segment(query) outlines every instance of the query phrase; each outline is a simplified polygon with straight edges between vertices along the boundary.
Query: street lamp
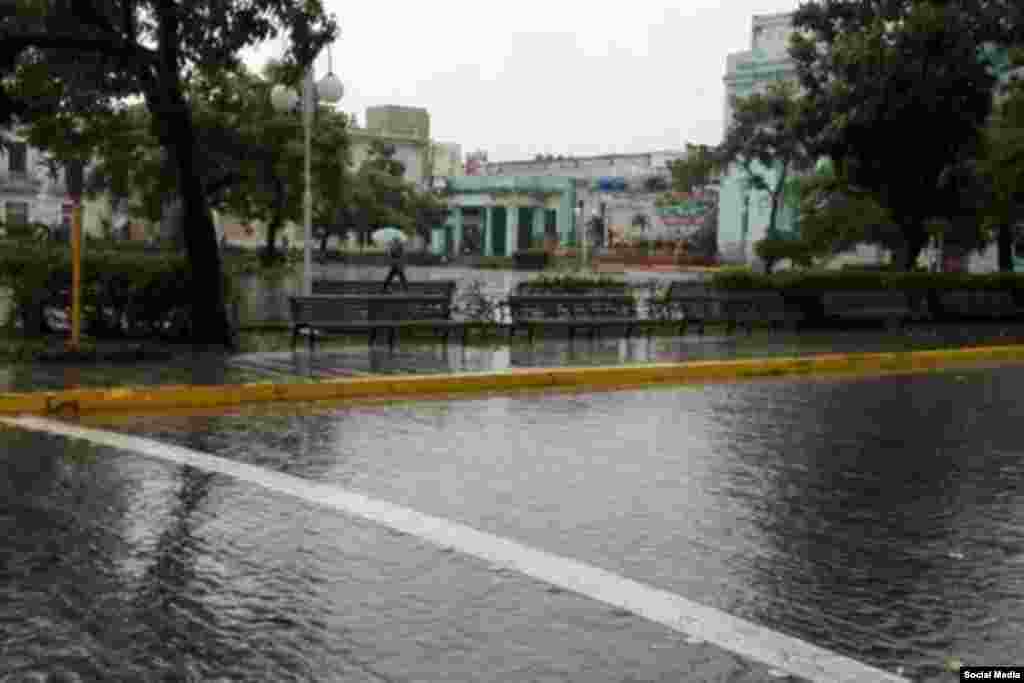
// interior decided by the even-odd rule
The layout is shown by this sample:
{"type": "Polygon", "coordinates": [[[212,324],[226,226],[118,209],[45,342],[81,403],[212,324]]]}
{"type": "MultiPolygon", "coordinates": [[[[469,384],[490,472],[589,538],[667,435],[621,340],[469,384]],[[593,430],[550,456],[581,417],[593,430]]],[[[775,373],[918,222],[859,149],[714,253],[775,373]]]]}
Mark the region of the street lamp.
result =
{"type": "MultiPolygon", "coordinates": [[[[315,90],[318,98],[328,103],[336,103],[342,98],[344,91],[341,80],[333,73],[329,49],[329,65],[328,74],[318,83],[314,85],[313,62],[309,64],[304,76],[302,90],[302,104],[304,139],[304,259],[303,294],[307,296],[312,293],[312,246],[313,240],[312,227],[311,133],[315,90]]],[[[300,96],[293,90],[279,83],[271,89],[271,105],[279,112],[292,111],[296,105],[300,96]]]]}
{"type": "Polygon", "coordinates": [[[574,210],[578,247],[580,255],[580,270],[583,270],[585,263],[585,228],[582,219],[584,213],[583,208],[583,200],[579,200],[574,210]]]}

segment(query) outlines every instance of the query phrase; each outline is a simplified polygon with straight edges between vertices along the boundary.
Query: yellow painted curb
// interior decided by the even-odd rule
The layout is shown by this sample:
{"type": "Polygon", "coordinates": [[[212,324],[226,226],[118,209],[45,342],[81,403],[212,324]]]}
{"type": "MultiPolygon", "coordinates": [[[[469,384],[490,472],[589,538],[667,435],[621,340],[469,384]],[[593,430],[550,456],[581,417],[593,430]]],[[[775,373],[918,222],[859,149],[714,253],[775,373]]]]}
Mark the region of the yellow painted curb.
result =
{"type": "Polygon", "coordinates": [[[621,366],[552,368],[441,375],[377,376],[339,379],[310,383],[255,383],[207,386],[187,385],[129,388],[87,389],[23,393],[0,393],[0,414],[51,414],[71,416],[101,413],[129,414],[182,409],[199,410],[265,402],[413,398],[535,389],[614,389],[653,385],[687,384],[791,376],[909,372],[927,371],[960,364],[1024,362],[1024,345],[907,352],[828,354],[803,358],[764,358],[621,366]]]}

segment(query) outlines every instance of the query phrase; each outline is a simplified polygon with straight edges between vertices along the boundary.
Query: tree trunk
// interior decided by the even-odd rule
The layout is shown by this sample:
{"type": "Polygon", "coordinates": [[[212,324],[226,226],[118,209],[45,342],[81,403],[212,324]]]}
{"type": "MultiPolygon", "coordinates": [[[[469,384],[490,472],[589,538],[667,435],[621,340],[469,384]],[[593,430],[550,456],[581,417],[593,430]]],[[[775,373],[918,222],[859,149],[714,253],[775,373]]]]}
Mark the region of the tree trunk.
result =
{"type": "Polygon", "coordinates": [[[1014,272],[1013,245],[1013,231],[1012,226],[1008,223],[999,224],[997,235],[997,242],[998,262],[999,272],[1014,272]]]}
{"type": "Polygon", "coordinates": [[[186,251],[191,268],[192,324],[191,337],[194,344],[223,346],[230,349],[235,348],[235,340],[226,310],[222,273],[222,266],[213,221],[198,177],[194,168],[194,152],[191,121],[186,119],[178,124],[178,143],[176,153],[181,174],[181,190],[184,207],[184,234],[186,251]]]}
{"type": "Polygon", "coordinates": [[[236,346],[226,307],[220,255],[215,228],[196,163],[196,139],[190,107],[184,96],[180,73],[180,32],[175,2],[160,0],[154,6],[157,22],[158,63],[155,74],[147,79],[147,104],[154,119],[161,143],[172,156],[172,161],[178,173],[178,184],[183,206],[183,228],[185,248],[191,271],[190,293],[191,325],[191,338],[194,344],[222,346],[233,350],[236,346]]]}
{"type": "Polygon", "coordinates": [[[266,242],[261,254],[261,261],[265,267],[279,260],[279,254],[276,247],[277,241],[276,237],[284,221],[283,217],[285,197],[284,185],[280,178],[274,175],[272,169],[268,173],[274,186],[275,201],[273,214],[267,228],[266,242]]]}
{"type": "Polygon", "coordinates": [[[913,270],[916,265],[919,255],[927,244],[928,238],[924,236],[915,236],[907,240],[902,256],[901,269],[908,272],[913,270]]]}

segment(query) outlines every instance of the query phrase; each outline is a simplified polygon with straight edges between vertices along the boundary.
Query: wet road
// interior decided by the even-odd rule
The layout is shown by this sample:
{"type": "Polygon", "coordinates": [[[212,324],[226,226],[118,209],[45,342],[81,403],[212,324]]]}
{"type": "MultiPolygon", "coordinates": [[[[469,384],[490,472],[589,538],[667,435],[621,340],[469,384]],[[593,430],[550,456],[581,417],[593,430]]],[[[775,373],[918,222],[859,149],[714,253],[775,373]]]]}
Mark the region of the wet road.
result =
{"type": "MultiPolygon", "coordinates": [[[[110,427],[357,491],[596,565],[882,668],[931,682],[952,680],[941,668],[950,655],[969,663],[1018,665],[1024,633],[1024,461],[1017,428],[1024,411],[1018,400],[1024,369],[1005,368],[905,377],[765,382],[596,394],[542,395],[352,407],[275,406],[218,416],[120,420],[110,427]]],[[[4,430],[4,570],[0,653],[28,671],[44,656],[89,679],[99,671],[126,680],[138,674],[238,680],[729,680],[765,680],[766,669],[583,598],[383,530],[229,478],[58,439],[4,430]]]]}

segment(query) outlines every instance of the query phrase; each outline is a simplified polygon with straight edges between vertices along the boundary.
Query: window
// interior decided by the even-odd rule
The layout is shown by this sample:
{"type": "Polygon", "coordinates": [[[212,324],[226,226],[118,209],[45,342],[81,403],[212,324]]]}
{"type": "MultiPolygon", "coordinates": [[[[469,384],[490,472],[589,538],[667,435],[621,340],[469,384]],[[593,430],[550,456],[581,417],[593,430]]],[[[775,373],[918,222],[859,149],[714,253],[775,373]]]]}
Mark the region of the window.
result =
{"type": "Polygon", "coordinates": [[[13,143],[7,148],[7,153],[9,164],[9,171],[12,173],[23,174],[27,172],[27,145],[24,143],[13,143]]]}
{"type": "Polygon", "coordinates": [[[7,224],[27,224],[29,219],[29,205],[25,202],[6,202],[5,209],[7,224]]]}

